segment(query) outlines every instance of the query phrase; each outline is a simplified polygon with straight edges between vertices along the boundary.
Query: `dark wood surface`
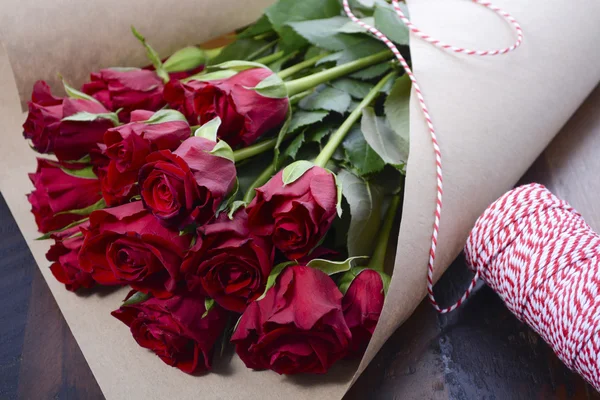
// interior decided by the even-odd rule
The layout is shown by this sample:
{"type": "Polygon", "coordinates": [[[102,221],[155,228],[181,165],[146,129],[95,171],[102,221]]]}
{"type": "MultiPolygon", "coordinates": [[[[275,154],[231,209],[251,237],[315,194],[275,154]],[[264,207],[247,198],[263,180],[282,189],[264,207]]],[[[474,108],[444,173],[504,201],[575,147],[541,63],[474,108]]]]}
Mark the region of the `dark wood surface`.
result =
{"type": "MultiPolygon", "coordinates": [[[[411,318],[395,332],[348,394],[347,399],[431,399],[435,400],[506,399],[600,399],[600,395],[577,375],[567,369],[540,338],[511,314],[496,295],[487,287],[480,285],[473,297],[460,309],[446,317],[439,315],[424,301],[411,318]]],[[[31,255],[25,242],[1,195],[0,198],[0,399],[102,399],[103,395],[31,255]]],[[[436,293],[443,304],[457,299],[471,277],[463,261],[460,257],[436,286],[436,293]]],[[[545,152],[531,168],[523,181],[544,181],[558,168],[551,153],[545,152]]],[[[574,119],[578,126],[596,116],[600,103],[600,89],[597,89],[574,119]]],[[[590,134],[600,134],[600,124],[594,123],[590,134]]]]}

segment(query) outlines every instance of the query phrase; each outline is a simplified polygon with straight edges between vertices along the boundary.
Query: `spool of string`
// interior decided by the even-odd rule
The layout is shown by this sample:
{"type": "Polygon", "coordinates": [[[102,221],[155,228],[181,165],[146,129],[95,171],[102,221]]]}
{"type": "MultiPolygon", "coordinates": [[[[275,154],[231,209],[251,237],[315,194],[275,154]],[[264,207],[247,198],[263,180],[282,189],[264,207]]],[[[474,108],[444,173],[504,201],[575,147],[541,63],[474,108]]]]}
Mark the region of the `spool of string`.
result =
{"type": "Polygon", "coordinates": [[[468,264],[503,300],[512,313],[536,331],[552,348],[561,360],[571,369],[579,373],[600,391],[600,237],[571,206],[556,197],[541,185],[532,184],[517,188],[505,194],[488,208],[477,221],[467,241],[465,252],[468,264]]]}

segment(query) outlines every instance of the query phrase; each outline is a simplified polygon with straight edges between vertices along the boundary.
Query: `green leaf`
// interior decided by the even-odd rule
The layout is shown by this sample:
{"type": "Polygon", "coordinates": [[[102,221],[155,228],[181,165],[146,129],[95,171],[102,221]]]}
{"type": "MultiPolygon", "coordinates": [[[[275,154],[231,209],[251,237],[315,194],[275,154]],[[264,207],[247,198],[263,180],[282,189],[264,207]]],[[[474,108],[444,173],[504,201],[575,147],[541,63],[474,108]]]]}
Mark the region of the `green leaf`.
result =
{"type": "Polygon", "coordinates": [[[341,170],[337,175],[342,185],[343,195],[350,207],[351,220],[347,238],[347,246],[349,255],[353,256],[365,254],[372,254],[374,242],[378,233],[381,221],[383,196],[379,188],[345,170],[341,170]]]}
{"type": "Polygon", "coordinates": [[[349,132],[342,145],[345,151],[346,157],[348,162],[359,176],[363,176],[375,173],[383,170],[385,163],[381,158],[369,145],[366,141],[361,130],[357,125],[349,132]]]}
{"type": "Polygon", "coordinates": [[[362,100],[370,91],[374,85],[370,83],[348,78],[344,78],[333,81],[331,84],[332,86],[349,94],[354,98],[362,100]]]}
{"type": "Polygon", "coordinates": [[[96,121],[102,119],[106,119],[110,120],[115,127],[119,124],[119,120],[117,114],[113,112],[109,113],[100,113],[96,114],[85,111],[81,111],[67,117],[64,117],[61,121],[85,122],[89,122],[96,121]]]}
{"type": "Polygon", "coordinates": [[[217,134],[218,130],[222,122],[218,116],[203,125],[198,128],[194,133],[194,137],[202,137],[215,142],[217,141],[217,134]]]}
{"type": "Polygon", "coordinates": [[[266,15],[262,15],[256,22],[246,29],[237,35],[238,38],[250,38],[267,33],[273,30],[272,24],[269,20],[266,15]]]}
{"type": "Polygon", "coordinates": [[[278,75],[274,73],[261,81],[257,86],[248,89],[254,90],[260,94],[265,97],[271,98],[275,98],[279,99],[288,97],[287,87],[283,81],[278,75]]]}
{"type": "Polygon", "coordinates": [[[88,154],[84,156],[77,160],[63,160],[62,163],[73,164],[87,164],[91,163],[91,156],[88,154]]]}
{"type": "Polygon", "coordinates": [[[229,145],[224,141],[223,140],[219,140],[215,146],[210,152],[210,154],[220,157],[225,158],[235,163],[235,159],[233,151],[229,145]]]}
{"type": "Polygon", "coordinates": [[[139,40],[146,50],[146,54],[150,62],[151,62],[155,69],[156,74],[166,83],[170,80],[168,73],[164,70],[162,62],[160,57],[156,51],[147,43],[145,37],[138,32],[135,27],[131,26],[131,30],[134,36],[139,40]]]}
{"type": "Polygon", "coordinates": [[[180,112],[175,110],[169,109],[164,109],[156,112],[148,119],[145,123],[150,125],[176,121],[188,122],[184,115],[180,112]]]}
{"type": "Polygon", "coordinates": [[[382,51],[387,49],[387,46],[380,41],[370,36],[360,34],[358,35],[346,35],[348,36],[352,36],[352,40],[345,40],[346,46],[343,50],[332,54],[321,59],[316,65],[320,65],[327,62],[334,61],[339,65],[347,63],[382,51]]]}
{"type": "Polygon", "coordinates": [[[206,299],[205,297],[205,311],[203,314],[201,318],[205,318],[215,305],[215,300],[207,297],[206,299]]]}
{"type": "MultiPolygon", "coordinates": [[[[346,22],[343,26],[338,29],[338,32],[343,33],[364,33],[369,32],[365,28],[351,20],[346,22]]],[[[373,17],[365,17],[360,20],[370,26],[374,26],[375,22],[373,17]]]]}
{"type": "Polygon", "coordinates": [[[336,211],[339,219],[340,217],[341,219],[343,212],[342,204],[343,192],[343,184],[336,174],[330,171],[334,177],[335,182],[337,190],[336,194],[337,198],[336,205],[336,211]]]}
{"type": "Polygon", "coordinates": [[[292,183],[304,175],[307,171],[311,169],[314,165],[311,161],[303,160],[299,160],[285,167],[283,171],[282,178],[283,184],[284,186],[292,183]]]}
{"type": "Polygon", "coordinates": [[[69,169],[62,166],[58,167],[65,173],[71,176],[79,178],[88,179],[99,179],[93,171],[93,167],[92,166],[88,166],[84,168],[80,169],[69,169]]]}
{"type": "Polygon", "coordinates": [[[251,61],[233,60],[232,61],[228,61],[215,65],[213,65],[208,68],[210,71],[221,70],[229,70],[236,71],[240,72],[245,70],[257,68],[268,68],[263,64],[251,61]]]}
{"type": "Polygon", "coordinates": [[[391,277],[384,272],[382,271],[377,271],[382,279],[384,294],[386,296],[387,296],[389,289],[389,288],[391,281],[391,277]]]}
{"type": "Polygon", "coordinates": [[[305,0],[301,1],[295,0],[280,0],[266,10],[266,14],[270,21],[274,30],[278,32],[281,39],[281,47],[288,52],[299,49],[306,45],[306,40],[299,35],[287,24],[293,22],[327,18],[340,15],[341,10],[341,6],[338,0],[305,0]]]}
{"type": "Polygon", "coordinates": [[[333,261],[322,259],[313,259],[306,265],[312,268],[317,269],[329,275],[333,275],[341,272],[345,272],[350,270],[353,266],[353,261],[360,259],[368,259],[368,256],[354,256],[356,257],[351,257],[343,261],[333,261]]]}
{"type": "Polygon", "coordinates": [[[368,107],[363,110],[363,115],[361,121],[361,129],[367,142],[382,159],[386,163],[402,169],[405,165],[408,158],[408,142],[391,128],[384,117],[375,116],[375,112],[372,108],[368,107]]]}
{"type": "Polygon", "coordinates": [[[179,50],[174,53],[164,62],[163,67],[166,72],[179,72],[191,70],[205,64],[208,58],[205,51],[195,46],[190,46],[179,50]]]}
{"type": "Polygon", "coordinates": [[[85,215],[83,216],[88,215],[94,211],[106,208],[106,203],[105,201],[102,197],[99,201],[87,207],[79,209],[75,209],[61,212],[54,214],[55,216],[60,215],[66,214],[85,215]]]}
{"type": "Polygon", "coordinates": [[[73,227],[81,224],[89,220],[89,216],[88,218],[84,218],[80,220],[71,223],[62,228],[48,232],[41,236],[35,239],[36,240],[45,240],[50,238],[52,234],[62,232],[73,227]]]}
{"type": "Polygon", "coordinates": [[[73,88],[61,77],[62,81],[65,91],[70,98],[80,99],[92,101],[99,104],[101,103],[98,100],[93,97],[78,90],[73,88]]]}
{"type": "Polygon", "coordinates": [[[376,78],[381,76],[388,72],[392,67],[391,63],[387,62],[386,63],[378,64],[364,69],[350,75],[348,77],[364,80],[368,80],[376,78]]]}
{"type": "MultiPolygon", "coordinates": [[[[375,23],[375,27],[395,43],[402,45],[409,45],[409,30],[396,13],[393,6],[386,4],[384,5],[377,5],[374,15],[375,23]]],[[[401,3],[400,6],[404,14],[408,16],[408,10],[405,4],[401,3]]]]}
{"type": "Polygon", "coordinates": [[[311,125],[321,121],[330,113],[326,111],[296,111],[293,116],[290,123],[288,132],[292,133],[299,129],[299,128],[311,125]]]}
{"type": "Polygon", "coordinates": [[[324,137],[330,134],[334,129],[332,125],[327,123],[322,124],[314,125],[308,128],[306,134],[306,141],[320,144],[324,137]]]}
{"type": "Polygon", "coordinates": [[[331,87],[325,87],[325,88],[310,95],[300,101],[299,107],[305,110],[321,110],[334,111],[341,114],[345,113],[348,109],[352,100],[349,94],[341,90],[331,87]]]}
{"type": "Polygon", "coordinates": [[[305,135],[304,133],[300,133],[288,146],[284,152],[284,156],[292,159],[295,160],[298,152],[302,146],[305,140],[305,135]]]}
{"type": "Polygon", "coordinates": [[[123,302],[121,306],[130,306],[144,302],[150,298],[150,294],[148,294],[138,291],[130,297],[125,301],[123,302]]]}
{"type": "Polygon", "coordinates": [[[233,219],[234,215],[237,211],[239,209],[242,207],[246,207],[247,205],[247,203],[243,201],[237,200],[232,203],[228,213],[228,217],[231,221],[233,219]]]}
{"type": "Polygon", "coordinates": [[[300,35],[313,45],[332,51],[340,51],[345,49],[355,38],[347,34],[338,32],[348,21],[348,17],[336,16],[335,17],[324,19],[317,19],[294,22],[287,24],[292,27],[296,33],[300,35]]]}
{"type": "Polygon", "coordinates": [[[291,103],[288,103],[288,109],[285,122],[278,133],[276,144],[274,148],[274,155],[273,162],[277,170],[278,169],[279,163],[280,147],[284,139],[288,133],[293,133],[290,129],[291,124],[293,120],[291,103]]]}
{"type": "Polygon", "coordinates": [[[237,74],[239,72],[232,70],[218,70],[220,71],[208,72],[204,71],[198,74],[193,75],[180,81],[185,82],[183,83],[194,80],[199,81],[210,81],[223,79],[227,79],[237,74]]]}
{"type": "Polygon", "coordinates": [[[394,85],[384,104],[384,110],[391,127],[402,140],[404,153],[408,154],[409,150],[410,132],[409,117],[411,82],[408,75],[403,75],[395,81],[394,85]]]}
{"type": "Polygon", "coordinates": [[[295,261],[287,261],[289,262],[284,262],[277,265],[272,269],[268,277],[267,282],[264,293],[255,301],[259,301],[263,299],[270,288],[271,288],[275,285],[277,278],[285,268],[296,263],[295,261]]]}
{"type": "Polygon", "coordinates": [[[222,201],[220,205],[215,214],[217,216],[222,212],[226,210],[232,205],[236,198],[239,191],[239,182],[237,178],[236,179],[235,185],[234,187],[225,200],[222,201]]]}
{"type": "Polygon", "coordinates": [[[234,60],[247,60],[250,56],[266,46],[270,42],[263,40],[257,40],[245,38],[240,38],[227,46],[214,58],[207,62],[211,65],[215,65],[234,60]]]}

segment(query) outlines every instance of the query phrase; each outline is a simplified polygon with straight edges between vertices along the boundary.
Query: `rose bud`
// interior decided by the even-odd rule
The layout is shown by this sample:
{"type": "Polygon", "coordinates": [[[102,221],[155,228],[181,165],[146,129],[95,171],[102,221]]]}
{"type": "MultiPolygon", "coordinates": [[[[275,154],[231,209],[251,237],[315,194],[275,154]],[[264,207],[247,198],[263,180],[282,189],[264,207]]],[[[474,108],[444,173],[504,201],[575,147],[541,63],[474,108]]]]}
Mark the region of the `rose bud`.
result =
{"type": "Polygon", "coordinates": [[[233,189],[236,181],[236,169],[231,157],[227,158],[220,155],[218,150],[224,148],[219,144],[202,137],[191,137],[182,143],[177,150],[173,152],[166,150],[155,152],[149,155],[146,160],[146,164],[141,168],[139,176],[139,184],[142,200],[146,208],[167,225],[176,226],[182,229],[191,223],[204,224],[213,218],[220,204],[233,189]]]}
{"type": "Polygon", "coordinates": [[[225,213],[221,213],[216,221],[199,229],[197,242],[188,254],[182,266],[186,281],[191,291],[200,286],[206,294],[226,309],[240,313],[246,309],[247,305],[256,299],[264,292],[267,279],[272,268],[274,254],[272,245],[263,238],[253,237],[248,228],[246,211],[240,208],[234,215],[232,221],[225,213]]]}
{"type": "Polygon", "coordinates": [[[83,232],[85,237],[79,256],[79,261],[82,269],[90,273],[95,281],[102,285],[117,285],[130,284],[132,288],[145,293],[151,293],[157,297],[170,297],[175,290],[177,282],[180,278],[180,265],[190,243],[190,235],[180,236],[178,231],[167,229],[155,218],[143,208],[142,204],[138,201],[112,208],[95,211],[90,216],[90,227],[83,232]]]}
{"type": "Polygon", "coordinates": [[[144,164],[147,156],[154,151],[163,150],[175,150],[185,140],[190,137],[191,131],[189,126],[182,115],[174,111],[160,111],[155,114],[175,113],[181,115],[181,120],[169,120],[165,122],[152,122],[154,117],[146,112],[134,111],[131,118],[146,118],[142,121],[136,121],[110,129],[104,135],[104,148],[103,152],[110,160],[101,177],[103,195],[108,205],[112,206],[122,204],[135,195],[139,194],[137,183],[139,170],[144,164]]]}
{"type": "Polygon", "coordinates": [[[61,232],[52,234],[51,238],[55,239],[55,243],[46,254],[46,258],[53,263],[50,268],[51,272],[58,281],[64,284],[67,290],[72,291],[77,291],[80,287],[90,288],[96,283],[88,272],[83,271],[80,267],[78,259],[78,254],[83,242],[83,238],[80,228],[86,228],[88,224],[84,223],[79,226],[75,226],[61,232]]]}
{"type": "Polygon", "coordinates": [[[287,115],[289,102],[287,96],[279,97],[267,97],[254,88],[267,79],[271,78],[274,73],[267,68],[252,68],[238,73],[228,78],[209,81],[169,82],[165,88],[165,99],[172,107],[181,111],[193,125],[205,123],[219,116],[222,122],[218,132],[218,137],[225,141],[231,146],[250,145],[267,132],[282,125],[287,115]]]}
{"type": "Polygon", "coordinates": [[[97,114],[106,114],[110,112],[98,102],[86,99],[58,98],[52,96],[50,89],[44,81],[38,81],[34,86],[32,99],[29,103],[29,111],[27,119],[23,125],[25,138],[32,140],[34,149],[41,153],[54,153],[59,160],[78,160],[98,147],[98,143],[101,143],[104,132],[113,126],[113,122],[106,118],[96,118],[92,120],[67,120],[80,113],[97,114]]]}
{"type": "Polygon", "coordinates": [[[37,172],[28,175],[35,188],[27,197],[32,209],[39,231],[45,233],[60,229],[85,217],[81,210],[98,204],[102,199],[99,180],[94,176],[91,167],[80,164],[62,164],[50,160],[37,158],[37,172]],[[68,211],[78,211],[72,214],[68,211]]]}
{"type": "Polygon", "coordinates": [[[350,354],[353,356],[361,356],[364,352],[372,336],[378,322],[384,302],[384,288],[382,278],[378,272],[370,269],[365,269],[354,278],[342,300],[342,306],[345,320],[352,334],[352,341],[350,347],[350,354]]]}
{"type": "Polygon", "coordinates": [[[274,244],[289,260],[297,260],[309,254],[318,244],[328,231],[336,215],[337,199],[337,189],[335,179],[332,173],[320,167],[313,166],[300,177],[291,183],[283,184],[283,171],[279,172],[263,186],[256,189],[256,196],[248,206],[249,226],[254,235],[271,237],[274,244]]]}
{"type": "Polygon", "coordinates": [[[321,271],[305,266],[296,265],[285,268],[273,287],[268,290],[264,298],[250,304],[242,316],[231,339],[236,346],[236,351],[247,367],[254,369],[270,369],[280,374],[317,373],[325,373],[338,360],[346,355],[352,337],[344,319],[341,306],[342,295],[331,278],[321,271]]]}
{"type": "MultiPolygon", "coordinates": [[[[199,293],[187,293],[166,299],[151,298],[141,303],[122,306],[111,314],[129,327],[133,337],[140,346],[150,350],[160,357],[163,362],[189,374],[209,370],[211,366],[211,355],[214,345],[224,330],[228,317],[225,311],[215,304],[205,315],[205,298],[199,293]]],[[[133,292],[126,296],[128,300],[133,292]]]]}
{"type": "Polygon", "coordinates": [[[105,107],[112,111],[123,110],[119,112],[119,119],[125,122],[129,122],[130,114],[133,110],[140,109],[152,111],[156,111],[164,106],[163,95],[163,82],[155,72],[142,69],[132,68],[134,69],[103,69],[97,72],[91,73],[91,81],[82,86],[82,91],[87,94],[92,96],[102,103],[105,107]]]}

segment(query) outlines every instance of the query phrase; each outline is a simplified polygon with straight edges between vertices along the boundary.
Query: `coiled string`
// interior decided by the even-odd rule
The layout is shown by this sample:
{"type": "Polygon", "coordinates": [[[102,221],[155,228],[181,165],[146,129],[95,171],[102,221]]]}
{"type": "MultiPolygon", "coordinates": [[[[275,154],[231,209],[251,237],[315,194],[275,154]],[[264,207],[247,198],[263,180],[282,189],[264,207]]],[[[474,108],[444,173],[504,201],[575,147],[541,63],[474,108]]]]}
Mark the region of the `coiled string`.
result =
{"type": "MultiPolygon", "coordinates": [[[[428,127],[435,156],[437,185],[437,194],[435,214],[431,240],[427,273],[427,288],[429,300],[435,309],[441,313],[448,313],[459,307],[469,297],[479,278],[479,272],[475,274],[468,288],[461,298],[453,305],[447,308],[441,308],[436,301],[433,290],[434,278],[434,263],[436,255],[437,244],[443,197],[442,157],[435,129],[420,86],[414,74],[406,61],[394,43],[378,30],[362,21],[354,15],[347,0],[343,0],[343,8],[350,19],[370,32],[387,45],[396,57],[411,81],[428,127]]],[[[470,0],[473,2],[488,8],[495,12],[506,20],[514,29],[517,35],[517,41],[509,47],[493,50],[473,50],[450,45],[423,33],[414,25],[410,22],[401,9],[398,0],[392,0],[392,6],[399,17],[412,33],[433,45],[442,49],[467,55],[486,56],[505,54],[518,48],[523,40],[523,32],[519,24],[511,15],[488,2],[480,0],[470,0]]]]}
{"type": "Polygon", "coordinates": [[[514,314],[538,333],[553,349],[558,356],[567,366],[580,374],[600,391],[600,236],[587,225],[580,214],[565,202],[558,199],[540,184],[531,184],[517,188],[507,193],[490,206],[478,220],[467,241],[465,252],[468,264],[499,295],[514,314]]]}

